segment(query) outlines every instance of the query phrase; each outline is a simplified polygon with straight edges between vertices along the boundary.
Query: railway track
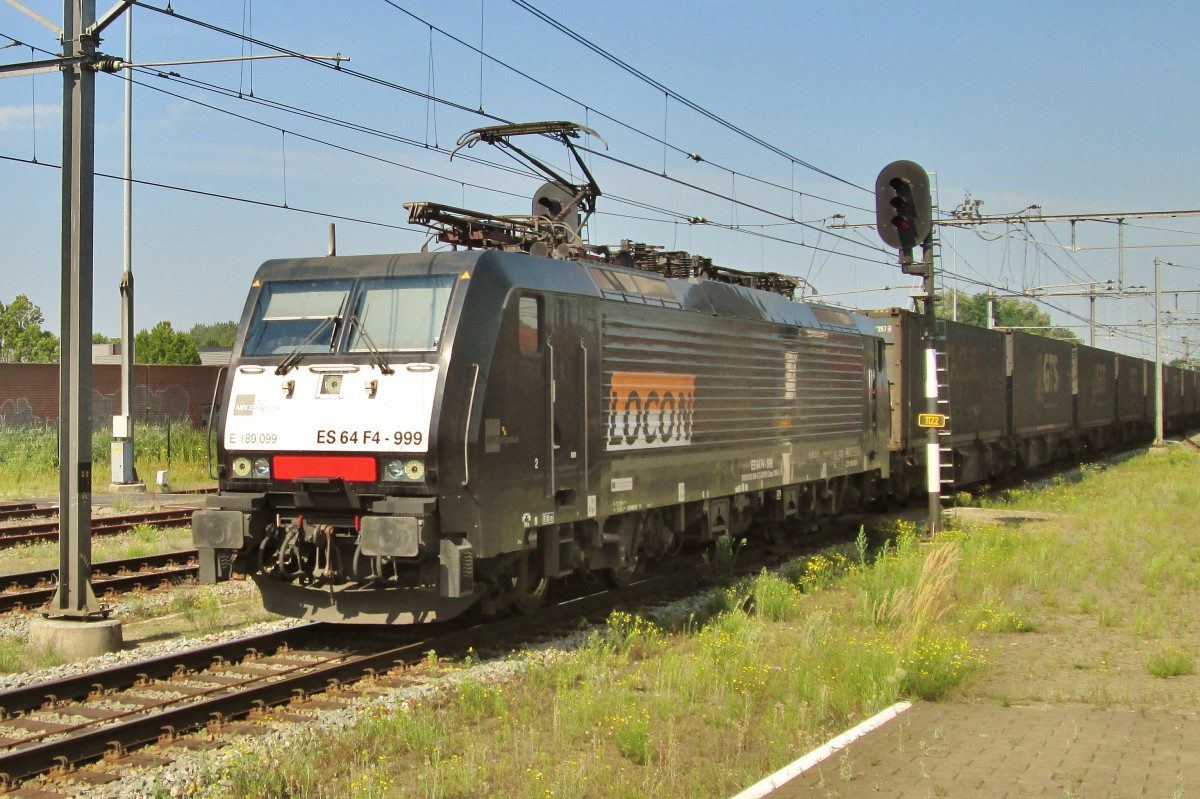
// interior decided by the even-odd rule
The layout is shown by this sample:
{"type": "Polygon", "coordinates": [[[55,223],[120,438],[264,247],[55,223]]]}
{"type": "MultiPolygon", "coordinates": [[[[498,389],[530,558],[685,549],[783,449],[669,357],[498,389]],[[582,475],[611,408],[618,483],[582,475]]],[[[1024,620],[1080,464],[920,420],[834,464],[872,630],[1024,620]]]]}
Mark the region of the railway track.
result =
{"type": "Polygon", "coordinates": [[[24,501],[0,502],[0,522],[18,519],[27,519],[42,516],[52,516],[57,514],[57,507],[51,506],[40,506],[34,502],[24,501]]]}
{"type": "MultiPolygon", "coordinates": [[[[112,535],[127,532],[141,525],[148,525],[164,528],[176,528],[190,526],[193,508],[171,508],[161,510],[92,518],[92,535],[112,535]]],[[[0,549],[40,542],[57,540],[59,532],[59,521],[55,519],[35,521],[0,528],[0,549]]]]}
{"type": "MultiPolygon", "coordinates": [[[[198,573],[197,554],[194,549],[93,564],[90,580],[97,597],[174,584],[195,579],[198,573]]],[[[42,607],[53,598],[58,576],[58,569],[51,569],[0,576],[0,613],[42,607]]]]}
{"type": "Polygon", "coordinates": [[[185,735],[206,730],[208,738],[262,732],[262,726],[240,720],[304,721],[309,711],[347,707],[357,697],[382,690],[405,687],[425,680],[422,667],[430,650],[453,658],[473,647],[478,651],[509,651],[514,644],[550,638],[578,629],[579,621],[602,622],[615,607],[633,609],[695,593],[704,567],[692,567],[638,581],[620,592],[600,591],[573,597],[531,617],[515,616],[485,623],[460,619],[431,627],[390,628],[369,633],[334,625],[312,624],[0,692],[0,791],[11,790],[44,774],[90,782],[113,780],[113,774],[79,767],[102,758],[112,764],[166,765],[173,747],[193,748],[221,746],[220,740],[193,740],[185,735]],[[130,755],[130,751],[148,744],[158,746],[130,755]]]}

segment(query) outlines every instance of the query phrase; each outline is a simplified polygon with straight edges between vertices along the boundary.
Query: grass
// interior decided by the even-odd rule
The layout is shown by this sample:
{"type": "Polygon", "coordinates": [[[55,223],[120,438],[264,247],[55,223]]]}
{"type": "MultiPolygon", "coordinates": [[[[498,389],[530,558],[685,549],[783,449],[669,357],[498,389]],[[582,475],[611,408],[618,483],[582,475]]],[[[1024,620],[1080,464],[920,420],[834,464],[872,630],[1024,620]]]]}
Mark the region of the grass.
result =
{"type": "Polygon", "coordinates": [[[218,631],[225,627],[226,611],[218,598],[202,587],[194,586],[180,586],[174,590],[169,609],[170,613],[179,614],[198,634],[203,635],[218,631]]]}
{"type": "MultiPolygon", "coordinates": [[[[993,701],[1000,705],[1055,701],[1134,709],[1199,707],[1194,651],[1178,646],[1200,633],[1200,549],[1189,513],[1200,501],[1200,459],[1180,450],[1165,456],[1144,457],[1036,492],[1010,491],[1010,505],[1060,514],[1054,521],[947,530],[935,540],[923,540],[911,523],[894,523],[873,553],[862,534],[851,557],[835,549],[715,590],[700,602],[649,618],[616,612],[577,649],[513,654],[518,677],[493,683],[471,670],[474,654],[458,665],[430,653],[427,663],[445,686],[434,700],[375,708],[337,735],[293,739],[284,747],[249,742],[226,769],[208,775],[194,790],[208,797],[484,797],[501,793],[514,799],[656,796],[666,798],[730,796],[842,730],[901,698],[993,701]]],[[[737,553],[732,541],[710,561],[719,573],[737,553]]]]}
{"type": "MultiPolygon", "coordinates": [[[[167,470],[173,487],[191,487],[212,484],[207,475],[205,431],[181,422],[170,425],[139,425],[135,432],[135,465],[139,478],[151,486],[157,471],[167,470]]],[[[33,427],[29,428],[0,428],[0,497],[21,498],[55,493],[58,489],[58,435],[54,427],[33,427]]],[[[110,459],[111,431],[103,427],[93,431],[91,452],[93,492],[106,491],[111,481],[110,459]]]]}
{"type": "MultiPolygon", "coordinates": [[[[143,557],[150,555],[192,549],[191,531],[187,528],[161,529],[147,525],[140,525],[131,532],[118,535],[94,537],[92,544],[92,561],[97,562],[143,557]]],[[[59,546],[57,542],[47,542],[0,550],[0,574],[9,574],[46,569],[57,568],[59,561],[59,546]]]]}
{"type": "MultiPolygon", "coordinates": [[[[221,631],[236,629],[277,618],[263,609],[257,592],[235,595],[223,592],[220,587],[208,586],[182,585],[174,588],[171,593],[153,592],[140,592],[124,595],[115,600],[116,606],[114,616],[123,622],[123,637],[126,645],[134,645],[144,641],[198,637],[221,631]]],[[[30,646],[26,634],[0,636],[0,674],[35,671],[65,662],[52,653],[30,646]]]]}
{"type": "Polygon", "coordinates": [[[1195,656],[1191,651],[1175,648],[1163,648],[1153,652],[1147,657],[1146,668],[1149,673],[1155,677],[1162,678],[1176,677],[1195,673],[1195,656]]]}
{"type": "Polygon", "coordinates": [[[28,672],[60,665],[65,662],[49,650],[40,649],[27,644],[24,636],[5,636],[0,638],[0,673],[28,672]]]}
{"type": "MultiPolygon", "coordinates": [[[[1199,705],[1194,649],[1180,646],[1200,634],[1200,548],[1190,518],[1200,499],[1200,458],[1180,449],[1163,456],[1143,457],[1037,491],[1009,491],[1003,504],[1057,513],[1056,521],[947,530],[930,542],[904,521],[859,536],[852,548],[832,549],[744,581],[726,583],[695,603],[646,617],[616,612],[577,649],[512,654],[516,678],[491,682],[468,668],[479,662],[473,653],[457,664],[429,653],[424,668],[444,686],[435,699],[372,710],[341,734],[293,740],[285,747],[250,743],[227,770],[209,774],[192,791],[211,797],[513,797],[727,797],[899,698],[990,700],[1002,705],[1059,701],[1138,710],[1199,705]]],[[[198,634],[228,626],[251,607],[234,609],[206,589],[194,588],[129,612],[149,627],[166,613],[176,629],[198,634]]],[[[47,656],[2,640],[0,669],[28,669],[47,656]]],[[[709,557],[714,579],[727,579],[742,542],[725,538],[709,557]]],[[[127,549],[163,545],[165,534],[146,529],[122,538],[127,549]]]]}
{"type": "Polygon", "coordinates": [[[912,525],[898,526],[898,541],[869,562],[856,563],[834,550],[793,565],[786,575],[766,572],[717,590],[685,618],[673,615],[650,619],[617,611],[576,650],[517,654],[525,678],[499,684],[483,683],[469,676],[434,702],[372,713],[344,735],[296,744],[271,756],[277,767],[266,771],[248,759],[227,774],[215,796],[490,796],[501,790],[516,797],[613,797],[729,795],[841,729],[904,697],[942,697],[968,682],[985,663],[980,649],[968,639],[969,622],[952,614],[958,543],[941,542],[931,551],[919,544],[912,525]],[[855,596],[886,581],[886,614],[855,596]]]}

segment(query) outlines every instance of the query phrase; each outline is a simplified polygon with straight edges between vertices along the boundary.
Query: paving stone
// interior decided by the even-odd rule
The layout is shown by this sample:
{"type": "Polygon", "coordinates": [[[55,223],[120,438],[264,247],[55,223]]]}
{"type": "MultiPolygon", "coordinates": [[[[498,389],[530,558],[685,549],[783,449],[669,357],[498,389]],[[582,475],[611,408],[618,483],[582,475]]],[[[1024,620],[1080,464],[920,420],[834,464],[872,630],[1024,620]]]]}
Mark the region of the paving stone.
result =
{"type": "Polygon", "coordinates": [[[790,781],[771,794],[772,799],[878,796],[918,799],[934,796],[1002,798],[1083,796],[1096,797],[1170,797],[1183,786],[1200,784],[1200,723],[1170,712],[1136,712],[1073,706],[1007,707],[977,703],[930,703],[917,705],[893,721],[850,745],[854,780],[841,779],[836,758],[790,781]]]}

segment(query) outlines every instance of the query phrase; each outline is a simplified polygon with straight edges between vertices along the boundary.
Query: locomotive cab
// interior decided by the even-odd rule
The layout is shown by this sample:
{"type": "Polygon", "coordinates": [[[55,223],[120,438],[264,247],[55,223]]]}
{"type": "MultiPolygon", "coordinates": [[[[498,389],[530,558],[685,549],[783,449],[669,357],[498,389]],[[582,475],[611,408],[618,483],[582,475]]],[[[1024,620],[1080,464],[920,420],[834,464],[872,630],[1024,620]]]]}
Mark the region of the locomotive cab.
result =
{"type": "Polygon", "coordinates": [[[225,389],[218,435],[218,473],[221,493],[193,516],[193,537],[201,555],[201,581],[214,583],[237,571],[250,574],[261,587],[267,608],[289,615],[343,620],[413,622],[455,613],[473,601],[471,546],[464,534],[444,536],[437,521],[438,413],[453,348],[453,334],[474,262],[445,253],[401,256],[333,258],[267,262],[257,273],[246,304],[225,389]]]}

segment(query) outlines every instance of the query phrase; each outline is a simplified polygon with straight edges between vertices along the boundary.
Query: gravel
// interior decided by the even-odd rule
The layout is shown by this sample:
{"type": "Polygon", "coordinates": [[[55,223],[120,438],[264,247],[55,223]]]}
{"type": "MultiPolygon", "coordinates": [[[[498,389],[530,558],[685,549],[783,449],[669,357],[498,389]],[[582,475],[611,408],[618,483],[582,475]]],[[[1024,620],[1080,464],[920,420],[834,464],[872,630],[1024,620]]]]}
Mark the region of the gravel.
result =
{"type": "MultiPolygon", "coordinates": [[[[225,772],[236,760],[247,757],[271,763],[275,752],[287,748],[297,741],[335,735],[370,713],[399,712],[433,698],[465,680],[496,683],[511,680],[539,661],[535,656],[517,659],[499,658],[480,662],[467,668],[450,671],[421,684],[376,692],[368,697],[353,697],[353,707],[332,710],[298,710],[289,708],[288,712],[309,715],[311,719],[303,723],[263,721],[264,735],[240,736],[231,733],[219,737],[228,743],[223,748],[195,751],[180,748],[166,750],[150,749],[147,753],[174,759],[170,765],[145,767],[98,764],[86,768],[121,774],[121,780],[102,785],[93,785],[82,782],[60,782],[46,786],[57,791],[75,791],[70,795],[87,799],[143,799],[147,797],[193,797],[210,783],[212,775],[225,772]]],[[[582,645],[587,639],[587,631],[578,631],[559,640],[539,645],[531,650],[547,659],[582,645]]]]}
{"type": "MultiPolygon", "coordinates": [[[[564,651],[576,650],[587,641],[590,630],[582,629],[558,639],[527,648],[525,657],[488,659],[464,668],[457,668],[420,684],[373,693],[369,696],[338,697],[354,703],[346,709],[296,711],[312,717],[304,723],[263,721],[266,734],[252,736],[222,735],[228,745],[202,752],[181,748],[141,750],[174,761],[166,766],[128,766],[100,763],[84,767],[89,770],[120,774],[121,780],[98,786],[81,781],[59,781],[45,785],[48,789],[84,799],[143,799],[147,797],[188,797],[197,795],[210,783],[212,774],[221,774],[238,758],[249,757],[271,763],[275,752],[290,746],[293,741],[336,734],[366,715],[383,711],[398,712],[432,698],[467,679],[483,682],[504,682],[564,651]]],[[[0,689],[97,670],[111,666],[300,624],[295,620],[280,620],[197,638],[162,641],[136,649],[107,655],[28,674],[9,675],[0,679],[0,689]]],[[[684,615],[700,609],[705,597],[697,595],[648,612],[648,617],[684,615]]],[[[234,586],[236,591],[238,584],[225,583],[218,587],[234,586]]]]}

